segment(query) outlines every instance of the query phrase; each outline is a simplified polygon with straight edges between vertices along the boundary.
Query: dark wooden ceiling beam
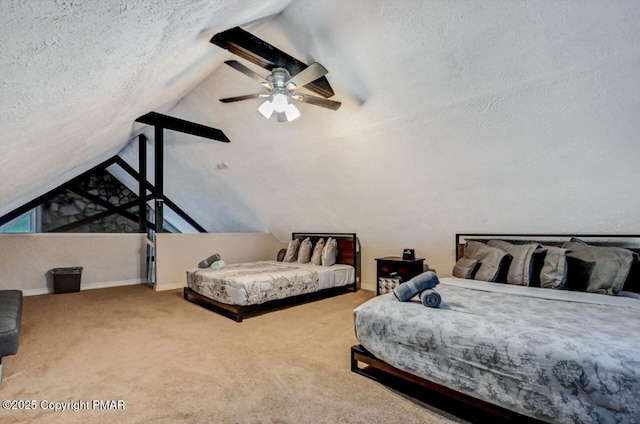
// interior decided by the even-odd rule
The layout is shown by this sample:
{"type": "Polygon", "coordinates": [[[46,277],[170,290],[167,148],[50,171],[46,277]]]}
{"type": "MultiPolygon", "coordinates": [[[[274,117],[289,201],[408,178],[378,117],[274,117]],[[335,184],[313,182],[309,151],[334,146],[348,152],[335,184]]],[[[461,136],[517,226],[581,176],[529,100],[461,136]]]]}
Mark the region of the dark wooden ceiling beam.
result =
{"type": "MultiPolygon", "coordinates": [[[[291,56],[272,45],[244,30],[239,27],[235,27],[214,35],[210,42],[229,51],[250,62],[270,71],[278,67],[287,69],[292,76],[297,74],[308,67],[305,63],[291,56]]],[[[334,92],[325,76],[318,79],[304,86],[307,89],[326,98],[334,96],[334,92]]]]}
{"type": "Polygon", "coordinates": [[[147,148],[146,144],[147,138],[143,133],[138,136],[138,165],[140,172],[137,181],[138,179],[139,218],[138,216],[139,232],[142,233],[146,233],[148,225],[147,224],[146,215],[147,210],[145,198],[146,196],[146,183],[147,161],[147,148]]]}
{"type": "MultiPolygon", "coordinates": [[[[164,169],[164,160],[163,156],[164,144],[164,129],[172,130],[228,143],[231,141],[228,138],[221,130],[155,112],[150,112],[136,119],[136,122],[143,123],[154,126],[154,170],[155,176],[153,193],[154,197],[155,224],[153,229],[157,233],[162,233],[164,228],[164,202],[165,204],[163,177],[164,169]]],[[[139,175],[140,184],[144,186],[144,182],[139,175]]],[[[196,227],[199,231],[203,231],[202,227],[196,227]]],[[[186,216],[182,210],[180,212],[186,216]]]]}
{"type": "Polygon", "coordinates": [[[230,139],[221,130],[170,116],[154,112],[150,112],[137,118],[136,121],[142,123],[154,126],[198,136],[209,139],[229,143],[230,139]]]}

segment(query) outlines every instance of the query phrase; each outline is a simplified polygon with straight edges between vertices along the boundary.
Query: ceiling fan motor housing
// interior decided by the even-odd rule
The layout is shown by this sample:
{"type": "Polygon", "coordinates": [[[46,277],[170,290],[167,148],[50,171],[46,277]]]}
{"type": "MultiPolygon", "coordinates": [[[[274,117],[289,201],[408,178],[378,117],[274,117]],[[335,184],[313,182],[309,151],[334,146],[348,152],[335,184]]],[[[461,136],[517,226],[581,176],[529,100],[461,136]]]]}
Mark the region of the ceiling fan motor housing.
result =
{"type": "Polygon", "coordinates": [[[292,91],[296,88],[295,84],[287,83],[291,78],[289,71],[283,68],[274,68],[271,73],[266,79],[272,86],[270,97],[275,110],[278,112],[283,112],[289,103],[286,99],[292,96],[292,91]]]}
{"type": "Polygon", "coordinates": [[[272,84],[274,88],[278,88],[292,90],[296,88],[295,84],[286,84],[292,78],[288,70],[283,68],[274,68],[271,74],[265,79],[272,84]]]}

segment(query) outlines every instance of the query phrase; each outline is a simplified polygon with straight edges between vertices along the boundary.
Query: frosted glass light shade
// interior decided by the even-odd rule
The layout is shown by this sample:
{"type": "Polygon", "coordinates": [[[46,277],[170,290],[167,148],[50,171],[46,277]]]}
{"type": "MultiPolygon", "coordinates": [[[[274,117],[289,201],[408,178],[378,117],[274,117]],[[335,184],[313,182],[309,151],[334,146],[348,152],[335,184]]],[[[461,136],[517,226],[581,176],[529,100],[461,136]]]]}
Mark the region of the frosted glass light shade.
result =
{"type": "Polygon", "coordinates": [[[284,94],[279,93],[274,95],[272,99],[272,103],[273,109],[277,112],[284,112],[289,104],[287,98],[284,94]]]}
{"type": "Polygon", "coordinates": [[[273,113],[274,112],[274,108],[270,100],[266,100],[258,109],[259,112],[267,119],[269,119],[273,113]]]}
{"type": "Polygon", "coordinates": [[[274,112],[284,113],[288,122],[292,121],[301,116],[299,110],[292,104],[290,104],[287,98],[284,94],[278,93],[279,94],[272,95],[271,98],[262,103],[258,109],[259,112],[267,119],[268,119],[272,116],[274,112]]]}
{"type": "Polygon", "coordinates": [[[301,115],[298,109],[293,104],[289,104],[285,109],[285,113],[286,117],[289,122],[294,120],[297,119],[301,115]]]}

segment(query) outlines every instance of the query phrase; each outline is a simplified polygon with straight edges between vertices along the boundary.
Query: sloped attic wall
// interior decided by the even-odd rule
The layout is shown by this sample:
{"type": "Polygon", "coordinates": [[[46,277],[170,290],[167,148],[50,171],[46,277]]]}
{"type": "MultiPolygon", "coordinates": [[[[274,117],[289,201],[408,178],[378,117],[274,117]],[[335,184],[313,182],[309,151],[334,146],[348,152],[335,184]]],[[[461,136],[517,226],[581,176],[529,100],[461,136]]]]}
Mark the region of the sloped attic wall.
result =
{"type": "MultiPolygon", "coordinates": [[[[639,233],[640,169],[640,3],[635,1],[461,2],[324,0],[321,7],[315,1],[298,1],[254,33],[302,60],[317,60],[329,69],[328,77],[344,107],[336,112],[301,104],[302,117],[288,124],[265,120],[257,111],[260,100],[223,104],[216,99],[261,91],[257,83],[223,65],[170,111],[172,115],[221,128],[233,140],[227,146],[172,133],[166,134],[166,192],[209,231],[270,231],[285,241],[293,230],[358,231],[364,245],[451,247],[455,232],[578,233],[639,233]],[[216,168],[223,160],[229,165],[225,171],[216,168]]],[[[124,153],[135,162],[135,146],[124,153]]]]}
{"type": "Polygon", "coordinates": [[[120,151],[134,135],[133,120],[151,110],[164,112],[202,81],[222,62],[223,51],[212,50],[209,41],[212,33],[278,13],[292,0],[45,0],[0,0],[0,167],[0,216],[71,179],[120,151]]]}

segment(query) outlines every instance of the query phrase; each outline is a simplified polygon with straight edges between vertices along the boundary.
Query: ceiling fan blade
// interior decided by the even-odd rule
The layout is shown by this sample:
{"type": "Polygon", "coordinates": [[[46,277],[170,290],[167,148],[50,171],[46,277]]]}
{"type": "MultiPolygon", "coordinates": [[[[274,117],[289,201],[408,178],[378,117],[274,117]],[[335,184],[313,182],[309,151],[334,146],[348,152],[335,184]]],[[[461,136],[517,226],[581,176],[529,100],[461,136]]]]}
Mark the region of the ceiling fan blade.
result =
{"type": "Polygon", "coordinates": [[[261,83],[265,83],[266,79],[239,62],[234,60],[230,60],[223,62],[226,64],[247,76],[261,83]]]}
{"type": "Polygon", "coordinates": [[[328,73],[327,69],[319,63],[314,62],[308,67],[299,73],[294,76],[285,83],[287,84],[291,83],[298,87],[302,87],[314,81],[328,73]]]}
{"type": "Polygon", "coordinates": [[[341,105],[341,102],[336,101],[322,98],[315,96],[304,94],[295,93],[292,97],[296,100],[304,102],[310,104],[330,109],[335,111],[339,109],[341,105]]]}
{"type": "MultiPolygon", "coordinates": [[[[297,75],[308,67],[306,64],[278,49],[272,45],[244,30],[239,27],[235,27],[214,35],[210,42],[219,46],[261,67],[271,71],[275,68],[285,68],[293,75],[297,75]]],[[[325,97],[330,97],[334,95],[334,92],[326,78],[322,77],[308,84],[306,88],[319,95],[325,97]]]]}
{"type": "Polygon", "coordinates": [[[264,96],[261,92],[256,94],[251,94],[247,95],[228,98],[219,99],[220,101],[224,103],[228,103],[240,101],[249,99],[258,98],[264,96]]]}

